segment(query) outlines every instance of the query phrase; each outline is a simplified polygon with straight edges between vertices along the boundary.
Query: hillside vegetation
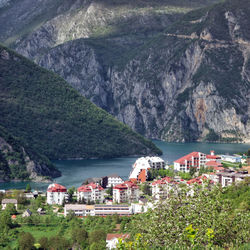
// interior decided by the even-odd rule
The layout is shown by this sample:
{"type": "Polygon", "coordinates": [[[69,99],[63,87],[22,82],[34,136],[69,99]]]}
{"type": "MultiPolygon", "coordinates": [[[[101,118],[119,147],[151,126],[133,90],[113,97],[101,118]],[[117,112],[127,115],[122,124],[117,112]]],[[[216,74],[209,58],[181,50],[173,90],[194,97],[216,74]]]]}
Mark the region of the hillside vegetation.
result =
{"type": "Polygon", "coordinates": [[[160,154],[161,152],[153,143],[143,138],[102,110],[80,95],[67,84],[64,80],[52,73],[36,65],[6,48],[1,46],[0,53],[0,125],[7,129],[9,133],[20,138],[25,143],[27,147],[46,156],[51,159],[82,158],[105,157],[113,157],[130,155],[151,154],[160,154]]]}
{"type": "Polygon", "coordinates": [[[149,138],[171,141],[186,142],[191,141],[250,142],[250,110],[249,101],[250,77],[249,48],[250,44],[249,27],[250,6],[248,0],[206,0],[175,0],[118,0],[58,1],[46,0],[47,10],[44,4],[38,7],[39,3],[29,0],[20,0],[0,10],[0,22],[8,25],[0,27],[0,40],[9,45],[21,54],[33,60],[41,66],[53,71],[62,77],[81,94],[139,133],[149,138]]]}
{"type": "Polygon", "coordinates": [[[46,181],[51,180],[50,177],[56,177],[60,176],[60,172],[56,169],[46,157],[36,152],[29,147],[25,145],[22,141],[8,133],[7,130],[0,126],[0,182],[4,181],[17,180],[27,180],[27,179],[35,181],[46,181]]]}

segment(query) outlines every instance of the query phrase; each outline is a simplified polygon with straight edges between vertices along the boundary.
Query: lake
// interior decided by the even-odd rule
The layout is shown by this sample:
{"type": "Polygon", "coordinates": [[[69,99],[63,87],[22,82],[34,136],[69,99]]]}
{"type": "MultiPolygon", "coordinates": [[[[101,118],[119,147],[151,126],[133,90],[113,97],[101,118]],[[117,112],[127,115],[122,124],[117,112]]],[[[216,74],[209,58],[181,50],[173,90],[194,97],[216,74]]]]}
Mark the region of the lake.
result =
{"type": "MultiPolygon", "coordinates": [[[[121,158],[110,159],[72,160],[66,160],[54,161],[54,163],[58,169],[62,172],[62,176],[55,179],[56,182],[65,186],[68,188],[72,186],[79,187],[84,181],[86,179],[90,177],[99,177],[109,175],[115,173],[126,179],[131,171],[131,167],[137,158],[138,157],[125,157],[121,158]]],[[[232,144],[198,143],[169,143],[161,141],[153,141],[163,152],[162,158],[170,164],[175,160],[193,151],[198,151],[209,154],[210,150],[215,150],[215,154],[232,154],[238,152],[242,152],[246,151],[250,148],[250,144],[232,144]]],[[[0,189],[24,189],[28,183],[32,184],[31,185],[32,189],[42,190],[46,190],[48,185],[47,183],[19,182],[10,182],[8,183],[0,183],[0,189]]]]}

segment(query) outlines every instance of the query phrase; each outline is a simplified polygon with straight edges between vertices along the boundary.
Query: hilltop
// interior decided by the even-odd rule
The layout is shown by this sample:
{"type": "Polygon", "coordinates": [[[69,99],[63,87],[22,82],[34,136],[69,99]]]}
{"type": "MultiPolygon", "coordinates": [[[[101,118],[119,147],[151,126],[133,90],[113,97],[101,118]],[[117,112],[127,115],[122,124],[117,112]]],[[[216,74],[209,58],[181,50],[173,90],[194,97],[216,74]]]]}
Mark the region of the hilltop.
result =
{"type": "MultiPolygon", "coordinates": [[[[32,62],[5,47],[0,46],[0,123],[2,127],[0,136],[4,142],[3,144],[8,144],[8,133],[14,139],[9,143],[8,148],[11,148],[16,139],[19,141],[18,148],[15,152],[19,153],[20,160],[24,163],[26,153],[32,157],[39,160],[43,163],[46,162],[46,157],[50,159],[87,158],[99,158],[149,154],[161,154],[161,151],[150,141],[137,134],[103,110],[97,107],[85,98],[80,95],[61,78],[54,74],[36,65],[32,62]],[[29,153],[34,151],[34,155],[29,153]],[[23,151],[24,155],[20,155],[23,151]]],[[[49,168],[51,164],[47,162],[49,168]]],[[[54,176],[51,172],[49,176],[54,176]]]]}
{"type": "Polygon", "coordinates": [[[101,1],[97,0],[81,1],[45,1],[49,10],[44,16],[45,6],[39,7],[34,2],[31,8],[24,8],[32,1],[23,0],[18,3],[14,2],[0,12],[0,23],[11,18],[11,22],[1,28],[1,40],[40,65],[55,72],[64,78],[80,93],[133,129],[146,137],[170,141],[208,141],[231,142],[250,142],[249,107],[250,72],[249,55],[249,0],[205,1],[194,0],[186,1],[181,0],[175,1],[171,0],[101,1]],[[22,15],[31,11],[31,15],[22,15]]]}

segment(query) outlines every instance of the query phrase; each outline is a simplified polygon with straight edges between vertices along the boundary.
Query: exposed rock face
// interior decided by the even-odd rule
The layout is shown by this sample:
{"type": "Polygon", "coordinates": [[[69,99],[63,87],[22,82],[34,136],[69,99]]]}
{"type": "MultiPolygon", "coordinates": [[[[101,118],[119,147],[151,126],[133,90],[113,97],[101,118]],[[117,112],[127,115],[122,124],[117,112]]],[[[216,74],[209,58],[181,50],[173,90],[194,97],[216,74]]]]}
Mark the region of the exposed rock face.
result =
{"type": "Polygon", "coordinates": [[[39,64],[59,74],[83,95],[112,114],[135,130],[148,137],[170,141],[191,141],[198,140],[244,142],[250,142],[250,91],[250,64],[249,60],[250,50],[250,36],[248,30],[250,12],[248,0],[230,0],[209,9],[199,10],[183,15],[191,9],[186,9],[179,12],[161,4],[158,12],[155,6],[151,7],[152,12],[142,8],[135,10],[128,6],[105,5],[97,1],[89,1],[75,2],[70,11],[56,16],[34,31],[29,36],[17,41],[14,45],[17,51],[34,60],[39,64]],[[80,6],[79,11],[74,6],[80,6]]]}

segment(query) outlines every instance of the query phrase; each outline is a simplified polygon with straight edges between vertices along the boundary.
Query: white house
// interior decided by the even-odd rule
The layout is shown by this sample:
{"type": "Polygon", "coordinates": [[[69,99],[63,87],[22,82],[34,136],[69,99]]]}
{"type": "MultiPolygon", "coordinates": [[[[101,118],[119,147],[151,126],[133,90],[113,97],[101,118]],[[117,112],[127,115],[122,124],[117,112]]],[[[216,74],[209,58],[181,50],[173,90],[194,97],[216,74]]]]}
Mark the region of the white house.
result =
{"type": "Polygon", "coordinates": [[[107,234],[106,241],[106,245],[107,249],[111,250],[112,249],[116,249],[116,246],[118,242],[119,237],[121,239],[122,239],[123,242],[125,239],[129,239],[130,238],[130,234],[107,234]]]}
{"type": "Polygon", "coordinates": [[[96,201],[103,202],[104,198],[104,189],[97,183],[89,183],[91,184],[84,185],[78,188],[77,191],[77,200],[79,201],[84,199],[86,201],[91,201],[98,202],[96,201]]]}
{"type": "Polygon", "coordinates": [[[121,177],[115,174],[108,176],[108,182],[107,187],[111,187],[111,186],[115,187],[113,186],[123,183],[124,181],[121,177]]]}
{"type": "Polygon", "coordinates": [[[47,190],[47,203],[51,205],[55,204],[62,205],[64,201],[67,197],[67,191],[66,187],[63,186],[59,184],[53,183],[54,184],[50,184],[47,190]]]}
{"type": "Polygon", "coordinates": [[[125,202],[130,201],[128,202],[137,201],[139,198],[139,187],[134,183],[130,181],[127,181],[123,183],[115,186],[113,189],[113,201],[119,203],[125,202]]]}
{"type": "Polygon", "coordinates": [[[206,154],[199,152],[193,152],[189,154],[178,159],[179,160],[174,161],[174,170],[178,171],[189,172],[191,167],[193,167],[197,169],[200,169],[200,167],[204,166],[207,160],[206,155],[206,154]]]}
{"type": "Polygon", "coordinates": [[[4,210],[8,204],[14,204],[14,205],[17,210],[17,205],[18,203],[16,199],[3,199],[1,205],[2,203],[2,210],[4,210]]]}

